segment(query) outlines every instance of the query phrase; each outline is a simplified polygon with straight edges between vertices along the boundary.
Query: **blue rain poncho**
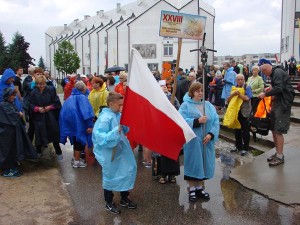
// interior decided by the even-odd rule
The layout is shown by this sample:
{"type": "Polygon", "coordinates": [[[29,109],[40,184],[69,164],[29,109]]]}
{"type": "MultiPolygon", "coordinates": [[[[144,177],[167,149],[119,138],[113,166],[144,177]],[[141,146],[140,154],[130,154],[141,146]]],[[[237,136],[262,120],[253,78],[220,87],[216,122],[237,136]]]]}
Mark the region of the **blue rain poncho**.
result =
{"type": "Polygon", "coordinates": [[[233,69],[233,67],[229,67],[231,68],[228,68],[225,74],[224,79],[224,84],[221,96],[221,98],[227,100],[227,99],[230,95],[232,86],[235,85],[236,85],[236,73],[233,69]]]}
{"type": "Polygon", "coordinates": [[[59,119],[60,131],[60,143],[65,144],[68,136],[72,145],[74,144],[72,137],[76,137],[76,141],[84,145],[88,144],[88,148],[92,147],[92,135],[86,132],[87,128],[93,128],[93,120],[94,116],[93,109],[87,97],[81,92],[74,88],[70,97],[65,101],[61,110],[59,119]]]}
{"type": "Polygon", "coordinates": [[[127,191],[133,189],[136,177],[137,168],[136,161],[130,146],[129,142],[124,133],[128,132],[128,128],[124,126],[121,132],[119,132],[119,127],[121,114],[113,112],[110,108],[104,108],[100,114],[95,124],[93,131],[92,139],[94,144],[94,153],[97,160],[102,167],[102,174],[103,178],[102,183],[104,189],[112,191],[127,191]],[[116,149],[113,161],[112,159],[112,155],[115,148],[116,149]]]}
{"type": "Polygon", "coordinates": [[[198,179],[208,179],[214,177],[215,163],[215,144],[218,139],[219,131],[220,127],[219,122],[219,118],[214,106],[209,102],[205,100],[205,110],[207,118],[206,127],[206,134],[210,132],[214,135],[214,138],[208,142],[205,146],[205,150],[203,149],[203,141],[204,137],[203,132],[203,124],[196,128],[193,128],[194,119],[199,118],[204,115],[200,112],[199,107],[203,107],[203,102],[197,102],[193,100],[186,94],[184,98],[184,101],[180,107],[179,112],[193,130],[197,137],[184,145],[184,175],[187,176],[198,179]],[[202,153],[205,152],[205,158],[203,158],[204,154],[202,153]]]}
{"type": "MultiPolygon", "coordinates": [[[[2,102],[4,89],[9,88],[13,88],[15,87],[13,83],[9,84],[6,83],[6,81],[10,78],[14,78],[15,80],[16,75],[12,69],[9,68],[5,70],[0,80],[0,102],[2,102]]],[[[17,96],[14,101],[14,103],[17,108],[19,112],[21,112],[23,111],[22,106],[22,99],[18,99],[20,98],[17,96]]]]}

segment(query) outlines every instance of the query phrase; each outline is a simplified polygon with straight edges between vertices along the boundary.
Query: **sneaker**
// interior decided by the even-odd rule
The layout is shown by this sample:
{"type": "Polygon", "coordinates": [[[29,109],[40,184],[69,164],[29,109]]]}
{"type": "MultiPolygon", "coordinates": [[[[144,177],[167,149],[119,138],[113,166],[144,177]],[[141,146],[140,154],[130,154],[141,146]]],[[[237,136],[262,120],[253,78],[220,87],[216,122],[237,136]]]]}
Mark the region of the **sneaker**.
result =
{"type": "Polygon", "coordinates": [[[144,165],[146,168],[151,168],[152,167],[152,163],[150,162],[145,162],[144,165]]]}
{"type": "Polygon", "coordinates": [[[284,163],[284,155],[281,159],[276,156],[275,155],[273,159],[270,163],[269,161],[269,166],[272,167],[277,166],[284,163]]]}
{"type": "Polygon", "coordinates": [[[242,150],[240,154],[241,156],[245,156],[248,152],[247,150],[242,150]]]}
{"type": "Polygon", "coordinates": [[[85,162],[81,161],[75,161],[74,159],[73,166],[72,164],[73,168],[83,168],[87,167],[87,164],[85,162]]]}
{"type": "Polygon", "coordinates": [[[274,161],[272,160],[276,157],[276,153],[267,158],[267,162],[269,162],[274,161]]]}
{"type": "Polygon", "coordinates": [[[111,202],[113,203],[110,203],[106,204],[105,209],[111,212],[112,213],[116,214],[120,214],[121,212],[115,205],[115,203],[111,202]]]}
{"type": "Polygon", "coordinates": [[[240,151],[240,150],[236,148],[232,150],[229,151],[232,153],[236,153],[240,151]]]}
{"type": "MultiPolygon", "coordinates": [[[[71,165],[73,165],[75,160],[73,157],[71,160],[71,165]]],[[[80,157],[80,161],[84,163],[86,163],[86,160],[85,159],[81,159],[80,157]]]]}
{"type": "Polygon", "coordinates": [[[23,175],[23,172],[17,167],[16,167],[13,169],[17,177],[23,175]]]}
{"type": "Polygon", "coordinates": [[[22,173],[16,168],[12,168],[14,169],[9,169],[5,170],[2,174],[3,177],[18,177],[22,175],[22,173]]]}
{"type": "Polygon", "coordinates": [[[57,155],[57,159],[58,161],[62,161],[63,157],[61,153],[60,155],[57,155]]]}
{"type": "Polygon", "coordinates": [[[124,207],[128,207],[130,209],[136,209],[137,208],[137,204],[133,203],[130,199],[127,198],[126,200],[122,200],[121,198],[120,205],[124,207]]]}

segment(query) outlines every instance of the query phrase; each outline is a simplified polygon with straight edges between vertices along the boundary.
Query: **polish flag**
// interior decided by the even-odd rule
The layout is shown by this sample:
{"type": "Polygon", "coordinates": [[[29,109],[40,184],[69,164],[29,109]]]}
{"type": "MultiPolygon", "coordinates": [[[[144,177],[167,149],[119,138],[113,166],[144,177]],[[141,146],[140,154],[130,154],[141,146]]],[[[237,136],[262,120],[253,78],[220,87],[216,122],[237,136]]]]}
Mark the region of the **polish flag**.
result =
{"type": "Polygon", "coordinates": [[[122,112],[121,124],[129,126],[130,130],[130,136],[133,140],[154,151],[172,159],[177,160],[180,152],[184,144],[195,138],[195,134],[183,118],[169,101],[149,69],[146,63],[136,49],[132,49],[131,54],[131,65],[129,73],[124,104],[122,112]]]}

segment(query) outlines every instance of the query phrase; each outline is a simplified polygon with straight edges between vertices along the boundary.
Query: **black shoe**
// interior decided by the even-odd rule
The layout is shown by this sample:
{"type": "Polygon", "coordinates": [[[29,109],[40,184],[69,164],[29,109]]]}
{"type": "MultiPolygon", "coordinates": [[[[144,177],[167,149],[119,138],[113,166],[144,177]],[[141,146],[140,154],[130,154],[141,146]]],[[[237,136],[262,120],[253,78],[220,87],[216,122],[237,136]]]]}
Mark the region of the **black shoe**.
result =
{"type": "Polygon", "coordinates": [[[245,156],[248,152],[247,150],[242,150],[240,154],[241,156],[245,156]]]}
{"type": "Polygon", "coordinates": [[[128,207],[130,209],[136,209],[137,208],[137,204],[133,203],[130,199],[127,198],[126,200],[122,200],[121,198],[120,205],[124,207],[128,207]]]}
{"type": "Polygon", "coordinates": [[[116,214],[120,214],[121,212],[115,205],[115,203],[111,202],[113,203],[110,203],[106,204],[105,209],[111,212],[112,213],[116,214]]]}
{"type": "Polygon", "coordinates": [[[210,195],[202,189],[197,189],[196,192],[196,196],[199,198],[206,199],[204,200],[209,200],[210,199],[210,195]]]}
{"type": "Polygon", "coordinates": [[[231,153],[236,153],[240,151],[239,149],[235,148],[234,150],[230,150],[231,153]]]}

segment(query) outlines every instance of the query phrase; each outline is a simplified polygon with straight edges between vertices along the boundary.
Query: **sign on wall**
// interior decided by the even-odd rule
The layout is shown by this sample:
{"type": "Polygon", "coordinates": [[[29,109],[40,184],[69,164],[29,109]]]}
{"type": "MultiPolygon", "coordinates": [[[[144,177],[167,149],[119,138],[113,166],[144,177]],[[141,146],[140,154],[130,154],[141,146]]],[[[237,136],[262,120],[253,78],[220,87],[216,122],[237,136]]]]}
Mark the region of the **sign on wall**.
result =
{"type": "Polygon", "coordinates": [[[187,14],[167,11],[161,11],[160,29],[159,34],[160,36],[175,37],[186,39],[190,39],[201,40],[205,31],[206,19],[207,18],[203,16],[187,14]]]}
{"type": "Polygon", "coordinates": [[[294,28],[299,28],[298,19],[299,17],[300,19],[300,12],[295,12],[295,23],[294,28]]]}
{"type": "Polygon", "coordinates": [[[141,55],[144,58],[148,58],[149,60],[149,58],[153,59],[156,58],[156,44],[133,44],[132,47],[136,49],[141,55]]]}

